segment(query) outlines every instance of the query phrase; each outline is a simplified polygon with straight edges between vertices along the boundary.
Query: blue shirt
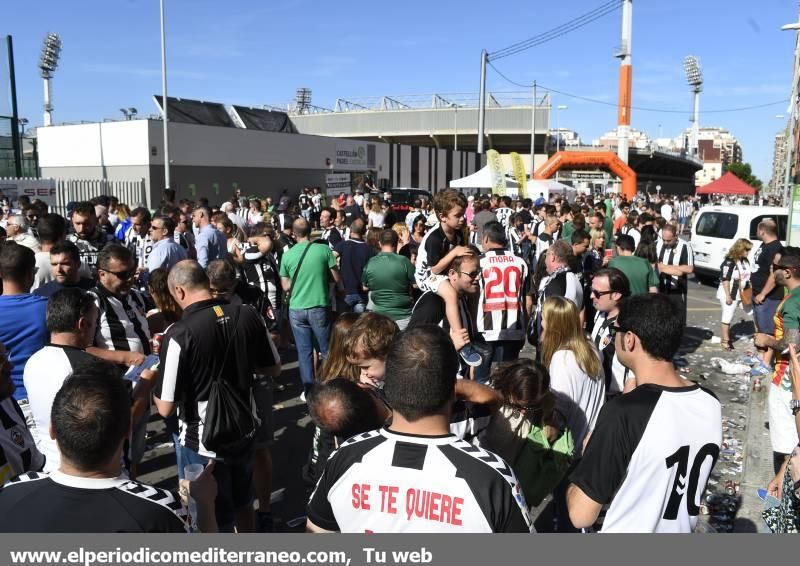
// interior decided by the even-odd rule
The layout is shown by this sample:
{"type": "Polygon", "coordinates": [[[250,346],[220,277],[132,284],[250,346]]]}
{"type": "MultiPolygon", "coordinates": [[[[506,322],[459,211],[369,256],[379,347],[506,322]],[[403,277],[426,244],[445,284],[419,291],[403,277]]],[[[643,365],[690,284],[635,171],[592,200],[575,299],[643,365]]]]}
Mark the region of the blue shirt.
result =
{"type": "Polygon", "coordinates": [[[147,269],[151,272],[158,268],[171,269],[176,263],[188,258],[184,248],[167,237],[154,244],[146,263],[147,269]]]}
{"type": "Polygon", "coordinates": [[[5,347],[8,352],[9,360],[14,366],[11,373],[16,389],[14,396],[15,400],[27,399],[27,393],[23,381],[23,374],[26,363],[31,356],[49,342],[50,335],[46,326],[46,310],[48,299],[40,296],[28,294],[10,296],[0,295],[0,318],[3,322],[0,326],[0,341],[5,347]]]}
{"type": "Polygon", "coordinates": [[[196,249],[198,263],[205,269],[212,260],[226,258],[228,254],[227,249],[227,241],[224,235],[209,224],[200,230],[197,236],[195,245],[196,249]]]}

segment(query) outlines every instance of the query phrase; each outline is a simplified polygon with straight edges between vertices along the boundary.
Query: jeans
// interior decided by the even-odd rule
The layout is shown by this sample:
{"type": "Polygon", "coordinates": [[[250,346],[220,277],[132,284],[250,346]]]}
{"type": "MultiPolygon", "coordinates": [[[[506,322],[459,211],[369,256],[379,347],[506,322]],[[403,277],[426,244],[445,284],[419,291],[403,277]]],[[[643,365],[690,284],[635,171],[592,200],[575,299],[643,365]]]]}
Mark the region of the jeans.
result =
{"type": "Polygon", "coordinates": [[[483,361],[481,365],[475,368],[474,375],[474,381],[481,383],[487,383],[491,373],[491,367],[493,362],[504,362],[516,360],[524,344],[524,339],[522,340],[512,340],[488,341],[481,344],[489,354],[483,357],[483,361]]]}
{"type": "Polygon", "coordinates": [[[305,390],[308,391],[314,383],[313,349],[316,343],[322,360],[327,356],[328,346],[331,324],[331,315],[329,307],[315,307],[306,309],[289,309],[289,319],[296,345],[301,380],[305,390]]]}
{"type": "Polygon", "coordinates": [[[349,294],[344,297],[344,301],[347,306],[351,312],[359,314],[366,312],[367,299],[364,295],[358,294],[349,294]]]}
{"type": "MultiPolygon", "coordinates": [[[[217,495],[215,501],[215,514],[220,532],[233,532],[235,517],[236,512],[250,505],[253,499],[253,488],[252,475],[253,465],[251,452],[248,456],[238,459],[216,460],[213,473],[214,478],[217,484],[217,495]]],[[[191,464],[207,465],[210,459],[176,442],[176,452],[178,464],[178,479],[184,479],[184,466],[191,464]]]]}

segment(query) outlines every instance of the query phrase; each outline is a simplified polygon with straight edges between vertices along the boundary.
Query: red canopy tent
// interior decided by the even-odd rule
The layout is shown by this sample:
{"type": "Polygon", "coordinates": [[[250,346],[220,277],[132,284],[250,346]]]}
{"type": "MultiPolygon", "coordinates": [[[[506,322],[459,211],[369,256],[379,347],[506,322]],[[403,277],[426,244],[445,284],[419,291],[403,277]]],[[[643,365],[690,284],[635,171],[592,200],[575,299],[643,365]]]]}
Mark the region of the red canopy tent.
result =
{"type": "Polygon", "coordinates": [[[702,187],[696,190],[696,195],[722,194],[755,196],[758,190],[744,182],[731,172],[727,172],[717,180],[702,187]]]}

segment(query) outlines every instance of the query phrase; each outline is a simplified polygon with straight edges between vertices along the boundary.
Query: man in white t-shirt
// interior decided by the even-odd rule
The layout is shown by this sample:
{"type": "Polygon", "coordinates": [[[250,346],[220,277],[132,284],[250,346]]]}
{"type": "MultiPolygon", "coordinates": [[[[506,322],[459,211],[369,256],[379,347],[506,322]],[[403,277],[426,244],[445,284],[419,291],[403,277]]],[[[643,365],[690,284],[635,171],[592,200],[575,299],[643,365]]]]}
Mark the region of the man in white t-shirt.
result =
{"type": "Polygon", "coordinates": [[[608,507],[600,532],[689,533],[694,530],[710,473],[718,458],[722,440],[721,405],[712,393],[682,378],[675,369],[672,361],[680,346],[683,328],[680,310],[664,295],[648,294],[631,296],[621,302],[615,326],[616,351],[620,361],[636,375],[636,389],[609,401],[602,409],[579,463],[570,477],[567,501],[570,518],[576,528],[588,528],[595,524],[604,505],[608,507]]]}
{"type": "Polygon", "coordinates": [[[25,366],[23,377],[34,422],[31,428],[38,448],[46,457],[44,471],[48,472],[58,469],[60,456],[54,439],[50,437],[49,430],[53,400],[66,379],[72,374],[77,365],[96,359],[84,350],[93,343],[99,311],[93,300],[93,296],[76,287],[59,290],[49,299],[46,314],[47,326],[50,333],[50,343],[32,355],[25,366]]]}

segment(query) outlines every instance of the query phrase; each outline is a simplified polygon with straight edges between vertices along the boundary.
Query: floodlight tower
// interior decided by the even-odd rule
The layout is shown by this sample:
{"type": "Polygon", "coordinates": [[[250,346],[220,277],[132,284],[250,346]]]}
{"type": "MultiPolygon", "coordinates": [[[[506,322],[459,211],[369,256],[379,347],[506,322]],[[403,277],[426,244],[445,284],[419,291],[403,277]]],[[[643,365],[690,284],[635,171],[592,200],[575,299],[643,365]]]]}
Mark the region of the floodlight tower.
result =
{"type": "Polygon", "coordinates": [[[298,88],[296,91],[296,113],[301,114],[307,113],[310,107],[311,100],[311,96],[312,92],[310,88],[298,88]]]}
{"type": "Polygon", "coordinates": [[[62,43],[57,33],[49,32],[45,39],[40,57],[39,66],[44,83],[44,126],[52,126],[52,116],[51,89],[50,80],[57,68],[62,47],[62,43]]]}
{"type": "Polygon", "coordinates": [[[691,150],[696,155],[698,154],[699,140],[699,95],[702,90],[703,79],[699,61],[697,57],[689,55],[684,60],[684,67],[688,84],[692,87],[694,95],[693,128],[692,143],[691,150]]]}

